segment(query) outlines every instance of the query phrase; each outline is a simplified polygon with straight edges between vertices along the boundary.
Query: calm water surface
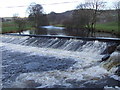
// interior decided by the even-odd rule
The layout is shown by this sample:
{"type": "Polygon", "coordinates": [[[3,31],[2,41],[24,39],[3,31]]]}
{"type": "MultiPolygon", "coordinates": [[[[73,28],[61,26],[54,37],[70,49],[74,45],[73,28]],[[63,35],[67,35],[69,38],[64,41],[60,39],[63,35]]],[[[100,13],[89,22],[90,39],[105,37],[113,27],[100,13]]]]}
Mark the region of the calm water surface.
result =
{"type": "MultiPolygon", "coordinates": [[[[42,35],[51,35],[64,36],[80,36],[81,37],[86,36],[86,33],[83,32],[83,30],[75,30],[77,29],[71,30],[67,30],[63,27],[48,26],[43,26],[39,29],[33,30],[29,30],[21,32],[21,34],[29,34],[42,35]]],[[[103,33],[100,32],[95,34],[97,37],[110,37],[115,38],[116,36],[112,34],[108,33],[103,33]]]]}

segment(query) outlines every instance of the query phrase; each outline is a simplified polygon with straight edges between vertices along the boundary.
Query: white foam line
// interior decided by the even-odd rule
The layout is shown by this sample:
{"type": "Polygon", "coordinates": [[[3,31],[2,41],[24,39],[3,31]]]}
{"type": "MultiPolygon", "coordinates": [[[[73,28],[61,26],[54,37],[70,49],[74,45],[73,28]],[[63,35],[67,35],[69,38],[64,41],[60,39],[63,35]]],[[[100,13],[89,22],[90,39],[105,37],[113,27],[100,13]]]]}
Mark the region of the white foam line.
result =
{"type": "Polygon", "coordinates": [[[25,53],[29,53],[30,55],[34,55],[47,56],[51,56],[49,57],[53,56],[59,58],[71,58],[77,61],[79,61],[79,65],[80,63],[83,64],[83,62],[86,66],[86,64],[90,64],[98,61],[101,60],[102,55],[99,55],[99,52],[94,52],[90,51],[92,52],[88,51],[76,52],[64,50],[57,49],[47,48],[41,48],[29,46],[18,45],[14,44],[6,43],[0,43],[0,46],[4,46],[5,49],[15,52],[17,51],[18,52],[25,53]]]}

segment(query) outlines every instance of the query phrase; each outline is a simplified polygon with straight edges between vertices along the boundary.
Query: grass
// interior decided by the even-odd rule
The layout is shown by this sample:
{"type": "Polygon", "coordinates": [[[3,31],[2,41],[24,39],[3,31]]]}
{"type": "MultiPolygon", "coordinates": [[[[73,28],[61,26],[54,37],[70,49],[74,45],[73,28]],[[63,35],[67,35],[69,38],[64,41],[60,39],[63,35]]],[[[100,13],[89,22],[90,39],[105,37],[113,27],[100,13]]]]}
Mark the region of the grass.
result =
{"type": "MultiPolygon", "coordinates": [[[[0,32],[1,33],[8,33],[19,32],[20,30],[19,31],[17,25],[13,22],[3,22],[2,25],[2,32],[0,32]]],[[[33,28],[28,24],[27,23],[25,30],[33,28]]]]}
{"type": "Polygon", "coordinates": [[[64,27],[64,25],[60,24],[55,25],[53,26],[60,27],[64,27]]]}
{"type": "Polygon", "coordinates": [[[98,24],[96,26],[97,31],[112,32],[118,34],[116,33],[120,32],[118,28],[118,22],[108,22],[110,23],[98,24]]]}
{"type": "MultiPolygon", "coordinates": [[[[97,31],[104,32],[113,33],[117,34],[120,33],[120,31],[117,30],[119,30],[118,27],[118,22],[108,22],[110,23],[98,24],[96,26],[97,31]]],[[[3,22],[2,27],[2,33],[8,33],[15,32],[19,32],[17,25],[13,22],[3,22]]],[[[30,29],[29,30],[33,27],[31,26],[28,24],[27,23],[25,30],[26,30],[30,29]]],[[[54,26],[63,27],[63,25],[59,24],[58,25],[54,25],[54,26]]]]}
{"type": "MultiPolygon", "coordinates": [[[[118,25],[118,22],[110,22],[102,24],[97,24],[96,27],[96,31],[100,32],[104,32],[109,33],[119,34],[120,32],[118,25]]],[[[64,26],[59,24],[57,25],[53,25],[55,26],[64,27],[64,26]]]]}

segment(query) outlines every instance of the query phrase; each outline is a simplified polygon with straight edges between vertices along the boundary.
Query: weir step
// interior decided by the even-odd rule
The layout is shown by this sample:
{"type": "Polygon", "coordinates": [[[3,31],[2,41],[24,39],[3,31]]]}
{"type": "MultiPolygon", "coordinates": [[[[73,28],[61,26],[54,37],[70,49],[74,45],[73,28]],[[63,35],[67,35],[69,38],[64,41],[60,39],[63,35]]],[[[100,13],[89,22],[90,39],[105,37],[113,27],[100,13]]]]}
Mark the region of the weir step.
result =
{"type": "Polygon", "coordinates": [[[40,37],[53,38],[67,39],[80,39],[90,41],[96,40],[101,41],[110,42],[108,41],[119,42],[120,44],[120,38],[115,38],[101,37],[85,37],[71,36],[64,36],[50,35],[36,35],[30,34],[32,35],[24,34],[10,34],[6,33],[8,34],[2,34],[4,35],[8,35],[19,36],[23,36],[36,37],[40,37]]]}

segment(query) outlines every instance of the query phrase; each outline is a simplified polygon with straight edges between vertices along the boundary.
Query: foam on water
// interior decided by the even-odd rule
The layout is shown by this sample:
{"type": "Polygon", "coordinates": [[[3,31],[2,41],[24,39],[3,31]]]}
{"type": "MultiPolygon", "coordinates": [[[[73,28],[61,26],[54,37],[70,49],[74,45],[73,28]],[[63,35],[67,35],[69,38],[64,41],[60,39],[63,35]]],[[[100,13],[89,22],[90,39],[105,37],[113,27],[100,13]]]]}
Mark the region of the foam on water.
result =
{"type": "Polygon", "coordinates": [[[95,48],[91,47],[90,48],[88,51],[89,46],[85,47],[86,46],[82,46],[85,48],[83,51],[79,52],[76,51],[76,52],[69,51],[57,49],[45,48],[41,48],[29,46],[25,46],[21,45],[6,43],[0,43],[1,44],[4,46],[4,49],[13,51],[14,52],[29,53],[29,55],[33,55],[48,56],[53,56],[59,58],[71,58],[78,62],[73,65],[73,66],[68,69],[64,71],[57,70],[44,72],[42,73],[38,72],[26,73],[21,74],[18,78],[17,76],[16,82],[13,84],[20,86],[20,83],[23,87],[25,85],[27,81],[32,80],[33,80],[37,83],[39,83],[42,85],[38,88],[43,87],[57,85],[64,85],[68,86],[71,84],[67,82],[70,80],[74,80],[78,81],[91,80],[91,79],[93,80],[100,79],[107,75],[109,75],[109,72],[105,69],[100,66],[99,67],[98,61],[101,60],[102,56],[101,54],[100,56],[100,51],[95,50],[91,50],[95,48]]]}
{"type": "Polygon", "coordinates": [[[93,50],[100,50],[101,52],[101,47],[103,50],[106,46],[106,43],[102,42],[94,41],[96,42],[92,41],[87,41],[87,42],[82,40],[70,39],[71,40],[67,39],[69,40],[65,39],[60,39],[56,38],[56,39],[51,38],[47,38],[43,37],[45,38],[39,37],[41,38],[31,37],[32,38],[27,37],[21,38],[23,37],[16,37],[12,36],[14,37],[6,36],[8,37],[3,37],[3,38],[2,42],[7,43],[19,44],[28,46],[32,46],[46,48],[54,48],[68,50],[76,51],[80,51],[82,50],[81,47],[86,48],[86,50],[89,51],[89,49],[93,50]],[[88,46],[89,48],[88,50],[87,48],[88,46]]]}
{"type": "Polygon", "coordinates": [[[37,72],[27,73],[22,74],[18,77],[17,78],[15,83],[19,83],[20,86],[20,83],[24,84],[22,83],[26,84],[26,81],[33,80],[37,83],[39,83],[42,85],[38,87],[43,87],[57,85],[63,85],[67,86],[71,84],[69,81],[72,80],[81,81],[88,80],[86,81],[93,80],[97,80],[103,77],[109,73],[104,69],[98,66],[94,66],[96,67],[92,67],[86,70],[81,69],[77,70],[79,69],[75,70],[71,70],[69,69],[65,71],[61,71],[57,70],[51,71],[40,73],[37,72]],[[97,69],[99,70],[94,70],[97,69]]]}
{"type": "Polygon", "coordinates": [[[39,41],[35,41],[29,44],[29,46],[26,46],[27,43],[25,43],[29,41],[25,39],[29,39],[28,37],[22,38],[20,37],[13,42],[15,43],[7,43],[14,39],[15,40],[14,36],[12,40],[12,37],[11,40],[7,42],[4,42],[4,40],[8,40],[8,38],[4,38],[3,42],[0,43],[0,47],[4,46],[3,49],[12,51],[13,52],[27,53],[28,54],[31,56],[32,55],[36,55],[43,56],[60,58],[61,59],[66,58],[75,60],[76,62],[74,65],[67,69],[62,71],[63,70],[56,70],[40,72],[35,72],[21,73],[20,76],[17,77],[15,82],[13,83],[13,87],[26,87],[28,86],[28,82],[32,80],[33,81],[40,84],[38,87],[40,88],[52,86],[57,85],[61,85],[68,86],[68,87],[72,86],[72,81],[81,82],[83,81],[98,80],[106,76],[108,76],[112,74],[112,73],[108,71],[101,66],[99,61],[100,61],[103,56],[99,54],[106,48],[106,43],[101,42],[97,41],[89,41],[85,43],[85,44],[81,46],[82,50],[80,52],[79,50],[71,51],[70,50],[72,46],[73,45],[78,43],[79,42],[84,42],[81,40],[76,40],[72,39],[68,40],[60,47],[61,49],[58,48],[54,49],[54,48],[60,41],[59,42],[58,38],[54,39],[50,39],[43,43],[39,43],[44,45],[42,46],[44,47],[33,47],[34,44],[39,41]],[[23,41],[24,45],[18,44],[16,44],[19,39],[20,41],[19,43],[23,41]]]}
{"type": "Polygon", "coordinates": [[[41,48],[29,46],[18,45],[14,44],[6,43],[0,43],[1,44],[6,47],[3,47],[8,50],[10,50],[14,52],[14,51],[18,51],[24,53],[28,53],[32,55],[48,56],[54,56],[60,58],[71,58],[76,60],[77,61],[81,61],[81,65],[82,63],[89,64],[93,62],[99,61],[102,57],[104,55],[98,55],[100,54],[99,50],[98,52],[96,52],[93,50],[89,51],[91,50],[88,51],[88,49],[84,49],[84,51],[78,52],[77,51],[75,52],[58,49],[46,48],[41,48]]]}

